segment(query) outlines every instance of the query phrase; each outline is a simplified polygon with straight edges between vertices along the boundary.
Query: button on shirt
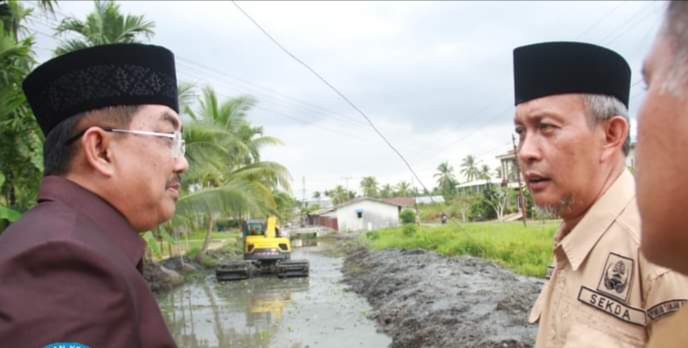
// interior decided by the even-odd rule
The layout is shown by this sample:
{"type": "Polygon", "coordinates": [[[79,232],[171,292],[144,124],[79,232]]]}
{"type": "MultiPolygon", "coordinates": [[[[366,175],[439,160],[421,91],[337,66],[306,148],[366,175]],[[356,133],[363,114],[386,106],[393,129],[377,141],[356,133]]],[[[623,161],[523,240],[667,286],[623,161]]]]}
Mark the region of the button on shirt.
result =
{"type": "Polygon", "coordinates": [[[650,263],[642,256],[639,249],[640,233],[640,220],[636,204],[634,178],[626,170],[599,200],[590,209],[572,231],[562,238],[560,231],[555,238],[554,251],[554,262],[548,271],[548,279],[531,312],[529,319],[531,323],[540,321],[535,348],[643,347],[650,336],[667,322],[666,318],[678,310],[688,297],[688,277],[650,263]]]}
{"type": "Polygon", "coordinates": [[[140,272],[144,253],[144,243],[138,234],[118,211],[96,195],[73,182],[60,177],[49,176],[44,178],[39,194],[39,203],[0,235],[0,344],[4,347],[18,347],[37,348],[60,342],[75,342],[95,348],[171,348],[176,346],[165,324],[157,304],[140,272]]]}

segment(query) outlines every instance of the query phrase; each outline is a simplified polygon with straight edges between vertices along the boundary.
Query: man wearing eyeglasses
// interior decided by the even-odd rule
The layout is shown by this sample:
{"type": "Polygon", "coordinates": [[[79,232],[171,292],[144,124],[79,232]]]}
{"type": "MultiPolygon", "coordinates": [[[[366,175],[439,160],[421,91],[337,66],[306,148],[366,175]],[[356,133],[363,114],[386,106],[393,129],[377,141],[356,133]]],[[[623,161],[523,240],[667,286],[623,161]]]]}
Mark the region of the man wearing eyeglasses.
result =
{"type": "Polygon", "coordinates": [[[0,236],[0,342],[7,347],[50,347],[64,343],[76,347],[176,347],[141,273],[145,245],[138,233],[152,229],[173,217],[180,189],[180,176],[188,169],[181,132],[181,119],[178,113],[177,88],[173,53],[163,47],[135,44],[117,44],[84,49],[58,57],[36,68],[26,79],[23,86],[28,101],[45,136],[44,157],[45,176],[41,185],[37,205],[0,236]]]}

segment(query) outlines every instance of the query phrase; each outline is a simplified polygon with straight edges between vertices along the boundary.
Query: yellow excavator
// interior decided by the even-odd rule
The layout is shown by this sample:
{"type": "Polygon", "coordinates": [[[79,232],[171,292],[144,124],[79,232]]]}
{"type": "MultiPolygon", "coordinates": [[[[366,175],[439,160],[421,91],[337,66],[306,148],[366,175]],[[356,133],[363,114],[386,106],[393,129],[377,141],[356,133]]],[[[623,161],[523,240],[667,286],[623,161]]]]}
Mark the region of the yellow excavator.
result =
{"type": "Polygon", "coordinates": [[[291,260],[292,247],[289,239],[280,235],[276,217],[271,216],[264,220],[246,220],[242,222],[242,235],[244,255],[244,261],[222,265],[216,271],[216,277],[219,281],[240,280],[246,279],[256,275],[275,274],[280,278],[295,277],[309,277],[309,262],[305,260],[291,260]]]}

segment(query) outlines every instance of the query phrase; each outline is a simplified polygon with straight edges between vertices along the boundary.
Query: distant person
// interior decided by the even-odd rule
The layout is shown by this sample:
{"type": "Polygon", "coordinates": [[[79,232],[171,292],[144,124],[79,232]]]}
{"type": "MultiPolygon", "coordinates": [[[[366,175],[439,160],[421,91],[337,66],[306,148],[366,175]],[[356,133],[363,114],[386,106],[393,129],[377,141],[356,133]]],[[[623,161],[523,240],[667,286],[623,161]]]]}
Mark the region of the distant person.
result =
{"type": "MultiPolygon", "coordinates": [[[[688,275],[688,215],[684,207],[688,199],[688,149],[686,145],[688,141],[688,3],[681,1],[672,1],[669,5],[661,28],[643,68],[643,77],[647,86],[647,93],[639,111],[638,122],[637,177],[638,203],[642,220],[641,249],[650,261],[688,275]]],[[[657,318],[673,312],[680,311],[667,320],[667,324],[657,329],[647,347],[658,348],[686,347],[688,343],[688,309],[686,305],[687,295],[662,304],[647,314],[650,319],[657,318]]]]}
{"type": "Polygon", "coordinates": [[[46,138],[44,146],[44,163],[45,173],[38,196],[38,204],[0,236],[0,346],[38,348],[57,343],[102,348],[157,348],[176,347],[155,300],[142,275],[145,244],[138,233],[152,229],[173,216],[180,191],[180,175],[188,169],[181,132],[174,57],[171,51],[158,46],[135,44],[114,44],[79,50],[53,59],[36,68],[25,80],[23,86],[29,104],[46,138]]]}
{"type": "Polygon", "coordinates": [[[549,42],[519,47],[514,50],[515,102],[516,106],[514,121],[519,143],[516,156],[530,191],[536,204],[560,217],[563,221],[554,238],[554,262],[549,269],[544,287],[531,312],[529,322],[540,322],[535,347],[589,348],[594,347],[643,347],[649,338],[666,323],[667,315],[647,315],[663,309],[665,304],[688,298],[688,278],[650,263],[640,253],[640,222],[636,204],[634,177],[625,167],[625,159],[630,147],[628,111],[631,71],[625,60],[619,54],[602,47],[578,42],[549,42]]]}

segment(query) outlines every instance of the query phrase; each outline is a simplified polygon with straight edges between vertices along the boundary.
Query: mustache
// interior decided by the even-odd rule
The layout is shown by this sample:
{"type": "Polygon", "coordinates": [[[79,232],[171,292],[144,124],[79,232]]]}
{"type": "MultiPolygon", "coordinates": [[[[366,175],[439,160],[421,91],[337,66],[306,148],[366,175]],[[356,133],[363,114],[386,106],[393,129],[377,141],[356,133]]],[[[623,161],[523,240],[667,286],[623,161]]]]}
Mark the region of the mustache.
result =
{"type": "Polygon", "coordinates": [[[182,183],[182,179],[181,175],[175,175],[167,181],[166,186],[167,187],[176,186],[180,186],[180,188],[182,183]]]}

